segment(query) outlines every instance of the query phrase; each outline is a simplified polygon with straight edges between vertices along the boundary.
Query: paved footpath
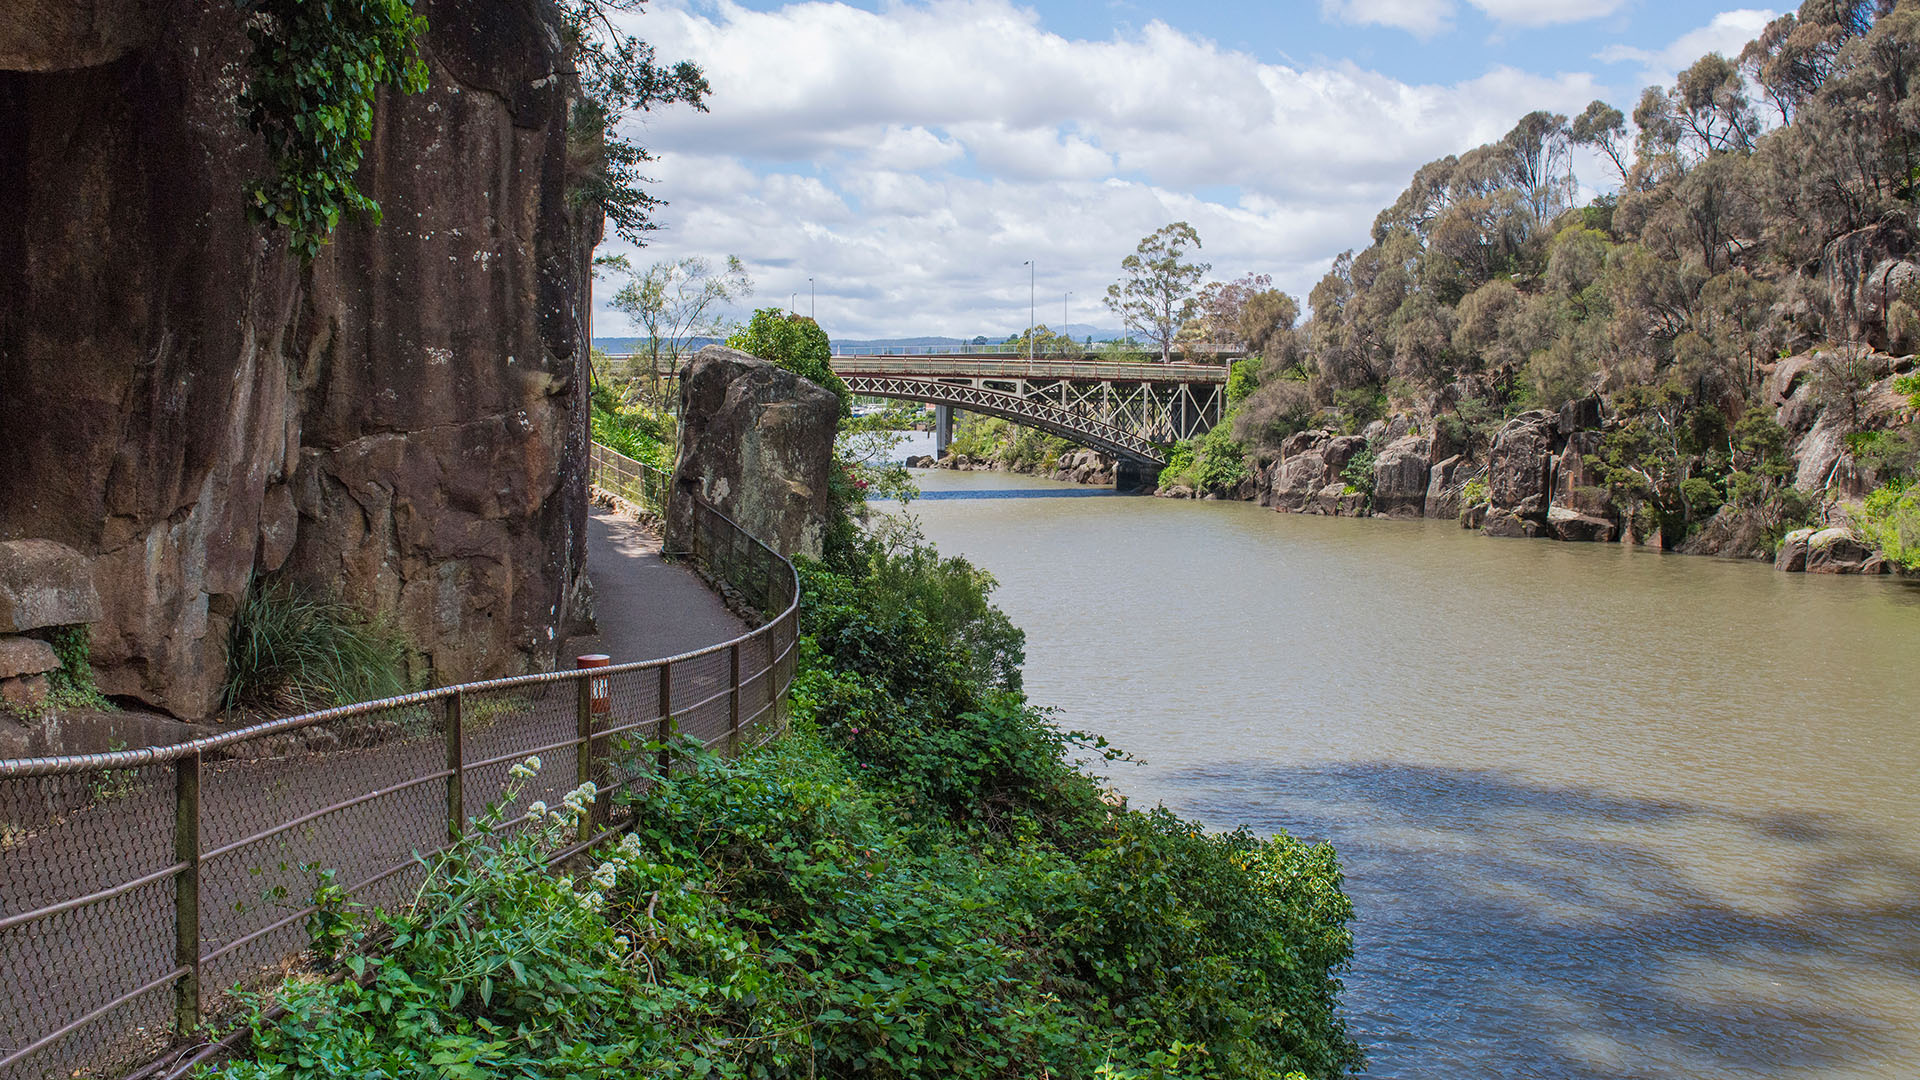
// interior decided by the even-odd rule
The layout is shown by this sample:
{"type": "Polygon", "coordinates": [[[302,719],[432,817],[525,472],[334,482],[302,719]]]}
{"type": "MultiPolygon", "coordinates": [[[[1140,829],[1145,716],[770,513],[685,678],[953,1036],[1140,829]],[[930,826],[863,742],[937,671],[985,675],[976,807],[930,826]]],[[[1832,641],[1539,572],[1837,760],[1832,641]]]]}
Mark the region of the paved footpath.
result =
{"type": "Polygon", "coordinates": [[[598,635],[568,639],[560,667],[570,666],[572,656],[597,652],[609,654],[614,663],[636,662],[693,651],[739,636],[749,629],[687,565],[662,560],[660,540],[625,514],[595,508],[588,523],[589,547],[588,563],[598,635]]]}

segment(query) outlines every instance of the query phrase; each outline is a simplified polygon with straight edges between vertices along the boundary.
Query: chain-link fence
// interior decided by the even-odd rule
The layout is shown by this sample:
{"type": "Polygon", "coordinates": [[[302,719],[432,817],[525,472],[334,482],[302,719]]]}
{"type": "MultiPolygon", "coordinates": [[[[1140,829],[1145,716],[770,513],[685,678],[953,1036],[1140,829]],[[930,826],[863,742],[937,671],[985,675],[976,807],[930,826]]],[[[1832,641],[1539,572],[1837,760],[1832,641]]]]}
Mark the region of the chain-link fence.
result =
{"type": "Polygon", "coordinates": [[[665,516],[670,477],[666,472],[652,465],[628,457],[595,442],[592,446],[592,477],[595,485],[620,496],[647,511],[661,517],[665,516]]]}
{"type": "Polygon", "coordinates": [[[712,508],[696,502],[691,559],[741,606],[764,614],[759,626],[742,637],[681,656],[602,668],[541,674],[450,687],[287,718],[172,746],[100,754],[0,761],[0,1079],[110,1074],[156,1058],[168,1045],[216,1029],[233,1015],[232,989],[267,987],[296,970],[309,943],[306,924],[323,871],[356,902],[376,909],[402,903],[420,883],[424,862],[507,787],[510,766],[536,754],[544,763],[525,795],[554,803],[583,780],[594,780],[603,795],[578,840],[589,845],[625,826],[621,795],[655,776],[670,736],[690,736],[717,752],[738,753],[773,735],[796,661],[798,580],[791,565],[712,508]]]}

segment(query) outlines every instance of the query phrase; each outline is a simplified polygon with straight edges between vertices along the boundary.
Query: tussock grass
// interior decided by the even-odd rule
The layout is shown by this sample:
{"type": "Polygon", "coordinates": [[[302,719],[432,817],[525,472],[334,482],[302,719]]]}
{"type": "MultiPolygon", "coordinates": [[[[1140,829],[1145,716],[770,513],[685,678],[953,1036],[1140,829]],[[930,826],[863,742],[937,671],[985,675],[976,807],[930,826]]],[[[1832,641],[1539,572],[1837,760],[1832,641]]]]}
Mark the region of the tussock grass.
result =
{"type": "Polygon", "coordinates": [[[254,583],[236,614],[229,645],[227,676],[222,693],[222,710],[305,711],[402,694],[408,690],[406,675],[407,642],[396,628],[384,621],[369,621],[347,606],[285,583],[254,583]]]}

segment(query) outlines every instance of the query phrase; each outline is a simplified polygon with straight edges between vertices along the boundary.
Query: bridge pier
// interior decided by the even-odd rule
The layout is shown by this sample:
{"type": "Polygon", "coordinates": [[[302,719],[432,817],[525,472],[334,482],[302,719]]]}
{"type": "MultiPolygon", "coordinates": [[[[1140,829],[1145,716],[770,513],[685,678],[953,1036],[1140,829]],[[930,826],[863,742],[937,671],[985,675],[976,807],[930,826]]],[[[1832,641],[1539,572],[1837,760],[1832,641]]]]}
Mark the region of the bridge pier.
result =
{"type": "Polygon", "coordinates": [[[1124,494],[1137,494],[1150,492],[1155,488],[1163,466],[1154,463],[1120,456],[1115,463],[1115,490],[1124,494]]]}
{"type": "Polygon", "coordinates": [[[936,460],[945,458],[952,440],[953,423],[952,406],[944,404],[936,404],[934,425],[935,433],[935,455],[936,460]]]}

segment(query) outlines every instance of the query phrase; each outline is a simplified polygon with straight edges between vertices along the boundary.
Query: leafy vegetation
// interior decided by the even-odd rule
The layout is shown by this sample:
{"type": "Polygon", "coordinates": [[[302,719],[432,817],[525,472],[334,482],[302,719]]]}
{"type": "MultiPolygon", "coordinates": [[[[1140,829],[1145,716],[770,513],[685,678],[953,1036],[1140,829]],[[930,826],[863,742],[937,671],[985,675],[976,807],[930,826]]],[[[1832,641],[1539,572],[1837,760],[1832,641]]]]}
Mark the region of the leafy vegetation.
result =
{"type": "Polygon", "coordinates": [[[229,642],[226,678],[222,690],[222,708],[229,711],[295,712],[399,695],[408,690],[408,645],[397,629],[385,623],[367,621],[351,608],[286,583],[254,582],[235,614],[229,642]]]}
{"type": "Polygon", "coordinates": [[[413,13],[413,0],[240,0],[249,39],[248,78],[239,99],[250,129],[263,139],[273,172],[251,186],[248,206],[259,220],[286,231],[293,251],[310,260],[331,235],[344,210],[364,211],[379,219],[379,207],[354,184],[366,140],[371,136],[375,95],[383,86],[411,94],[427,87],[427,67],[417,51],[426,21],[413,13]]]}
{"type": "Polygon", "coordinates": [[[675,423],[671,414],[640,401],[621,401],[611,389],[603,384],[595,387],[591,395],[591,431],[593,440],[633,459],[670,471],[674,466],[675,423]]]}
{"type": "MultiPolygon", "coordinates": [[[[598,794],[586,784],[555,808],[528,803],[529,829],[500,828],[523,809],[514,790],[438,859],[411,904],[381,916],[354,910],[322,873],[309,929],[322,979],[300,976],[255,1003],[250,1055],[217,1071],[222,1080],[309,1080],[337,1076],[696,1077],[1333,1078],[1359,1067],[1360,1054],[1338,1014],[1339,972],[1351,954],[1350,907],[1330,848],[1240,831],[1213,834],[1160,809],[1145,814],[1120,807],[1076,761],[1118,759],[1102,740],[1060,730],[1018,690],[1023,636],[989,601],[992,579],[962,559],[940,557],[907,522],[895,518],[803,565],[803,628],[788,734],[747,760],[728,764],[684,744],[672,748],[686,765],[632,799],[635,829],[574,874],[549,874],[546,862],[598,794]]],[[[662,747],[644,745],[630,765],[650,768],[662,747]]],[[[533,776],[537,758],[515,768],[517,782],[533,776]]]]}
{"type": "Polygon", "coordinates": [[[776,307],[756,310],[747,325],[736,330],[726,341],[727,345],[772,362],[833,392],[840,400],[842,418],[850,416],[852,398],[843,381],[831,370],[831,343],[824,331],[810,318],[789,315],[776,307]]]}

